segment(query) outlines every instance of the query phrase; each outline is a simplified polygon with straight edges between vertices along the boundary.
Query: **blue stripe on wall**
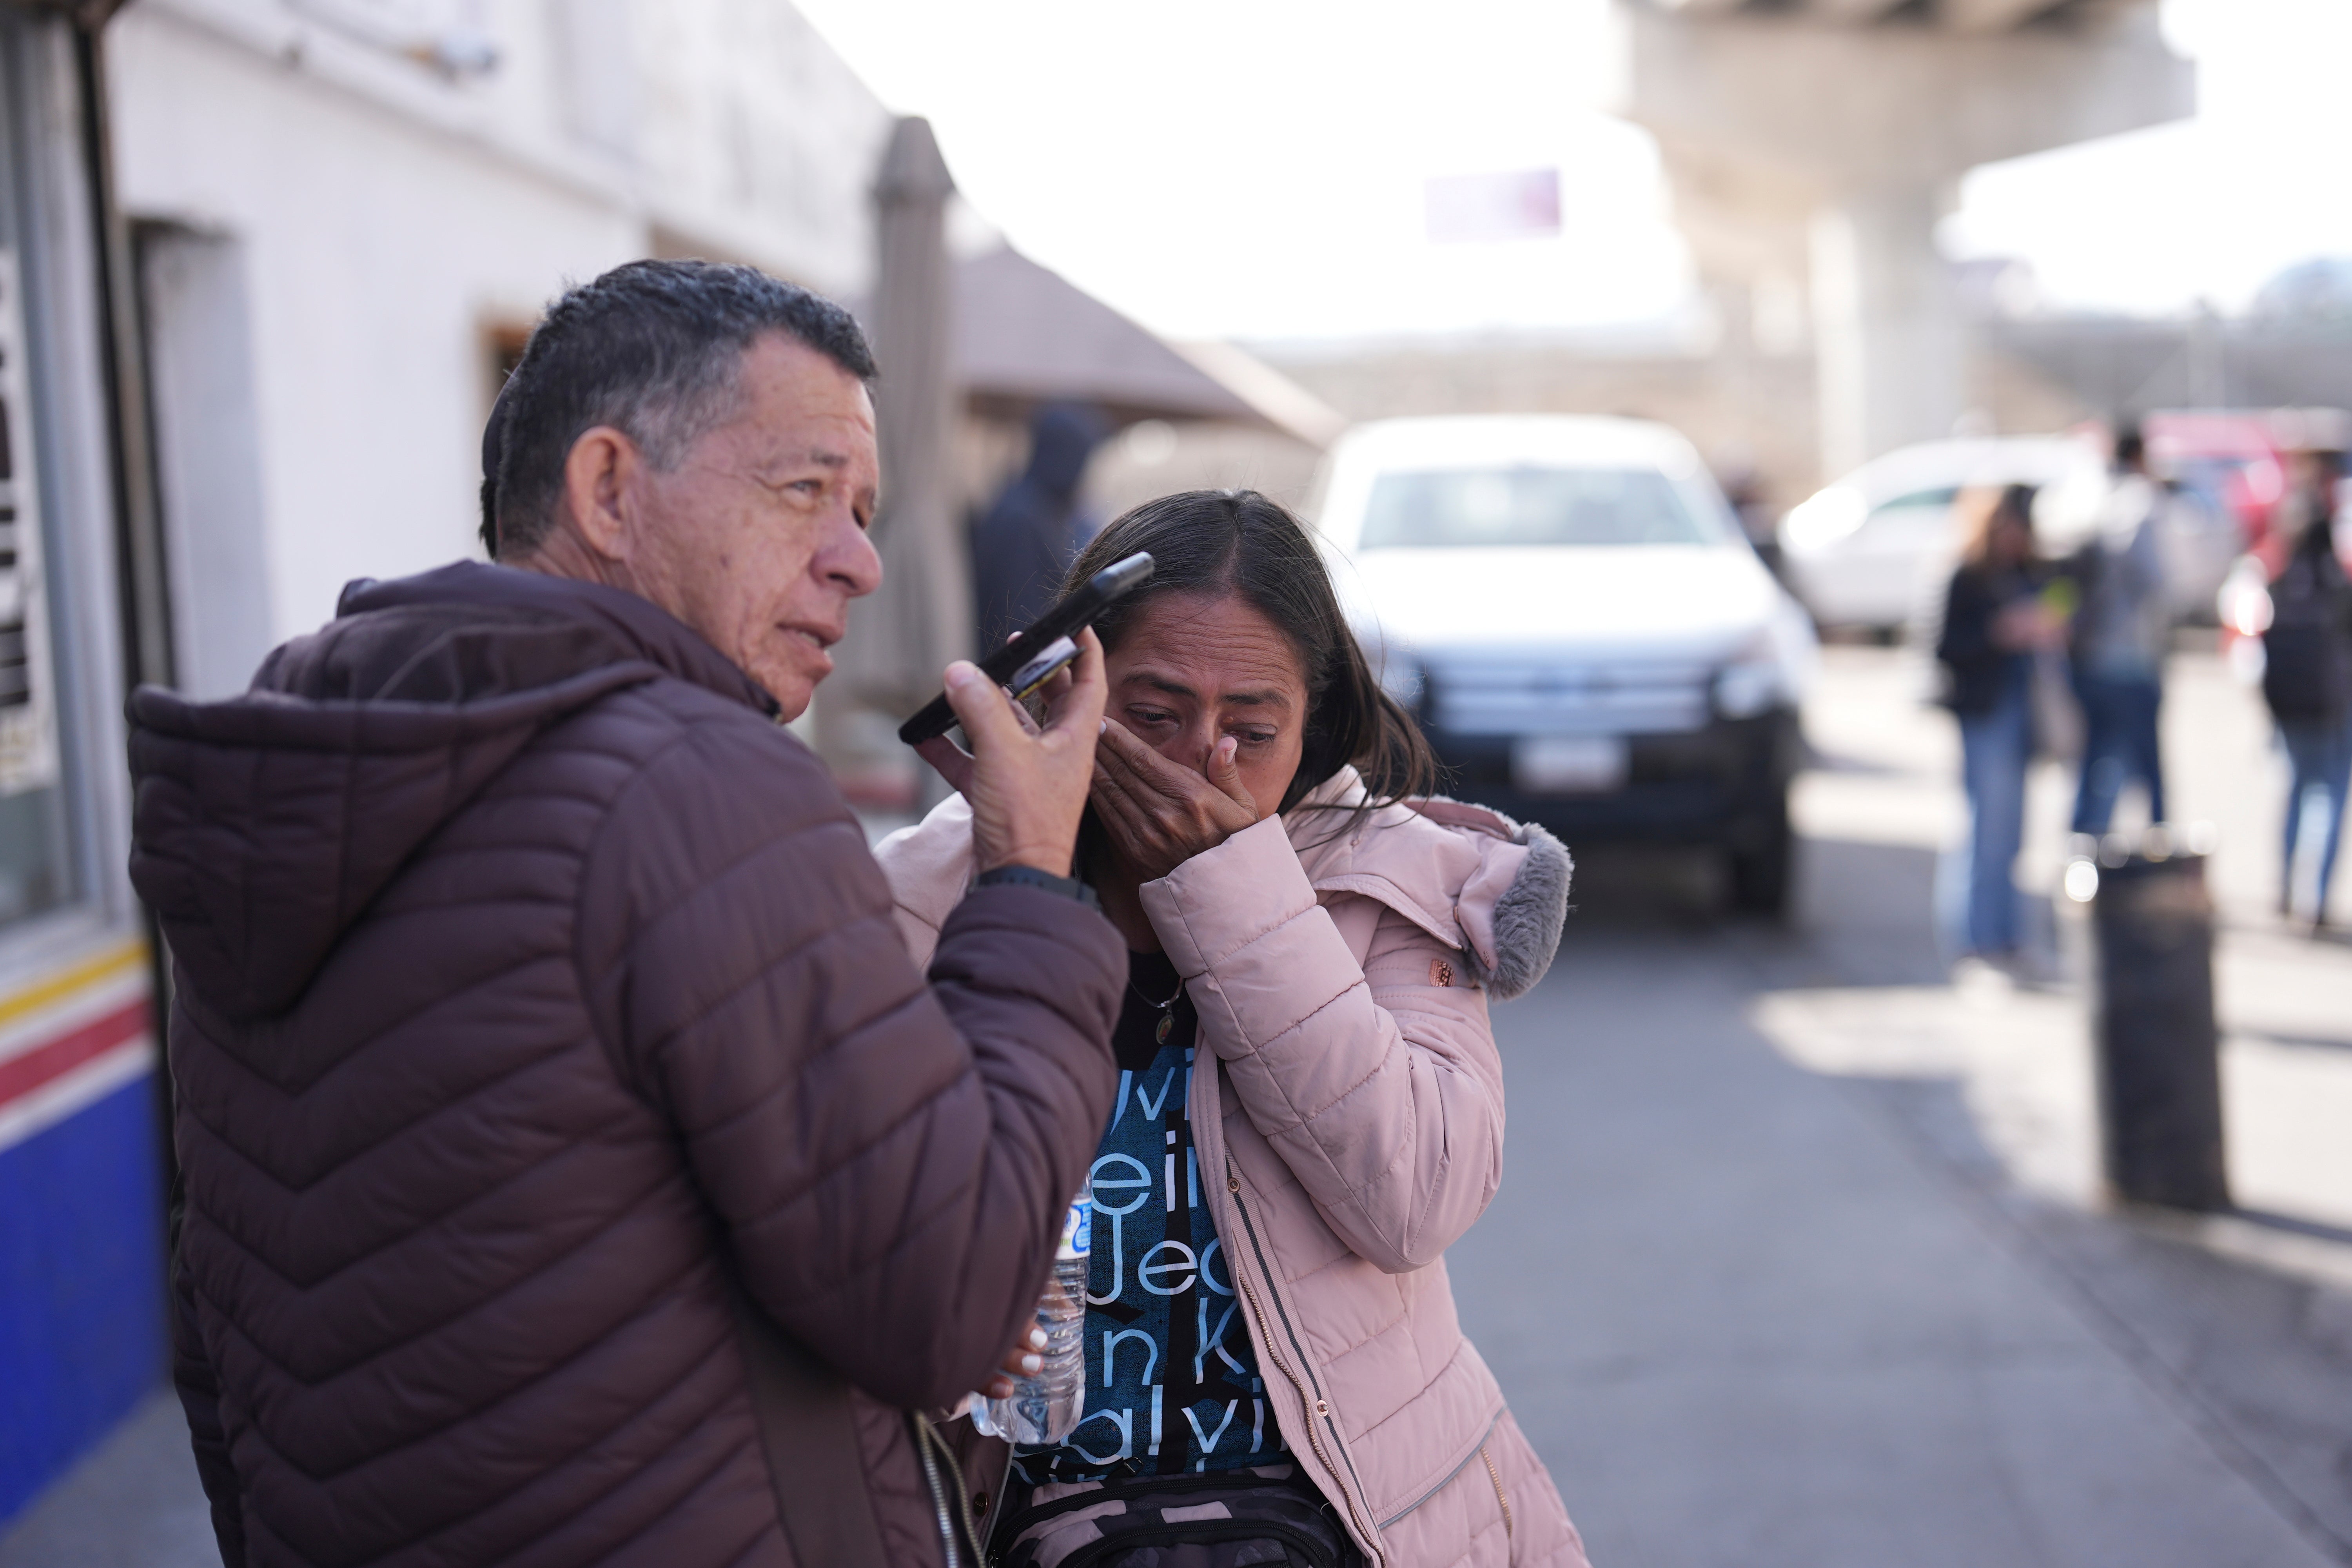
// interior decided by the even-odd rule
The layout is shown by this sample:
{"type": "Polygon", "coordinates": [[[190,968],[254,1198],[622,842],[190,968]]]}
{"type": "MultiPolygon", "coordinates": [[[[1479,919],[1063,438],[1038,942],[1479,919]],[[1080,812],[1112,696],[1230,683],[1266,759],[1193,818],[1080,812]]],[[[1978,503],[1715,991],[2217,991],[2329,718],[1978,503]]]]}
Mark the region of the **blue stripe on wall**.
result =
{"type": "Polygon", "coordinates": [[[144,1075],[86,1109],[0,1154],[0,1525],[101,1438],[163,1374],[166,1366],[163,1205],[153,1077],[144,1075]]]}

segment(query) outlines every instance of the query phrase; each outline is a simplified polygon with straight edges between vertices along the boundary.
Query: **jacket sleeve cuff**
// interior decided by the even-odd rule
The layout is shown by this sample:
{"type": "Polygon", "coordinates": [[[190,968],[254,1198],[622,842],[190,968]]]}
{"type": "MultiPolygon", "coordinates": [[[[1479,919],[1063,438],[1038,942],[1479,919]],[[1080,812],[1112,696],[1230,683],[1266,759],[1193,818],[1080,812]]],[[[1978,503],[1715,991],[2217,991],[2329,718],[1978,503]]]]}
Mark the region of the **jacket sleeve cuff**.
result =
{"type": "Polygon", "coordinates": [[[1230,837],[1224,842],[1185,861],[1166,877],[1143,885],[1139,895],[1168,956],[1186,980],[1206,973],[1232,953],[1317,906],[1318,899],[1279,817],[1272,816],[1230,837]]]}
{"type": "Polygon", "coordinates": [[[1055,875],[1027,865],[1011,865],[992,868],[980,873],[973,880],[973,888],[1004,885],[1026,886],[1076,900],[1086,907],[1099,911],[1101,907],[1098,896],[1093,888],[1075,878],[1055,875]]]}

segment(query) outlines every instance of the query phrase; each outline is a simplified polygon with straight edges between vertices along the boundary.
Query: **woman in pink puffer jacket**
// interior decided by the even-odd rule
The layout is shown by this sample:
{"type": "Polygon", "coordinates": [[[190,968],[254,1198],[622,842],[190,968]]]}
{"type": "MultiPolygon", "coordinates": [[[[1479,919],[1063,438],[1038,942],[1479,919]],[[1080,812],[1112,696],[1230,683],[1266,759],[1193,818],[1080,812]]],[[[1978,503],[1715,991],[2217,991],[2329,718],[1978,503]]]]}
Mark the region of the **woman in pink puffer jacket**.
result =
{"type": "MultiPolygon", "coordinates": [[[[1564,913],[1570,864],[1556,839],[1479,807],[1429,796],[1433,769],[1425,742],[1367,670],[1311,538],[1289,513],[1254,492],[1187,492],[1146,504],[1109,525],[1072,568],[1071,583],[1140,549],[1158,562],[1148,585],[1098,621],[1111,691],[1079,868],[1131,948],[1132,982],[1116,1044],[1123,1073],[1118,1105],[1097,1163],[1086,1419],[1065,1445],[1023,1451],[992,1497],[987,1467],[973,1466],[971,1489],[999,1552],[1040,1510],[1086,1521],[1213,1472],[1227,1485],[1311,1486],[1366,1561],[1390,1568],[1507,1563],[1582,1568],[1585,1556],[1559,1495],[1457,1321],[1443,1256],[1494,1197],[1501,1172],[1505,1086],[1486,1007],[1531,988],[1552,961],[1564,913]]],[[[877,848],[919,963],[971,876],[971,805],[960,795],[877,848]]],[[[1051,1547],[1011,1550],[1006,1560],[1051,1562],[1072,1547],[1066,1532],[1051,1547]]],[[[961,759],[942,741],[925,752],[954,781],[961,759]]]]}

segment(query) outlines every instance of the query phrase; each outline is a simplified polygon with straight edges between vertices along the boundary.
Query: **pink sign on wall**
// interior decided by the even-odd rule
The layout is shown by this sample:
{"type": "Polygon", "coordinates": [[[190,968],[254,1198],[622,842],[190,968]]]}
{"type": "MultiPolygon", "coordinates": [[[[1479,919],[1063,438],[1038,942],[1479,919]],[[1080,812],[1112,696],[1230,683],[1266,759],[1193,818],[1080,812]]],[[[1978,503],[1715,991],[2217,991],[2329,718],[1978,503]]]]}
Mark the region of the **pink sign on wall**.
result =
{"type": "Polygon", "coordinates": [[[1560,232],[1561,214],[1558,170],[1540,169],[1432,177],[1424,184],[1424,208],[1427,237],[1433,244],[1552,237],[1560,232]]]}

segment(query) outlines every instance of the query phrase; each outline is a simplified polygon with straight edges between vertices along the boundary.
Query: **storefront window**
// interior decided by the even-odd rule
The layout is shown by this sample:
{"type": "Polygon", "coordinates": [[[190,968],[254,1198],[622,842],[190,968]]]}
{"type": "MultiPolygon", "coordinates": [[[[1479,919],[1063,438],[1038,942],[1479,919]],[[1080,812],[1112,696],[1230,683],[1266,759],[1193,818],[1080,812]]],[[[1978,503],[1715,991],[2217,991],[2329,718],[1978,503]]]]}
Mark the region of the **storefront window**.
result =
{"type": "Polygon", "coordinates": [[[0,928],[50,909],[71,898],[73,861],[61,775],[53,642],[51,638],[39,494],[33,466],[20,276],[14,249],[0,247],[0,928]]]}

